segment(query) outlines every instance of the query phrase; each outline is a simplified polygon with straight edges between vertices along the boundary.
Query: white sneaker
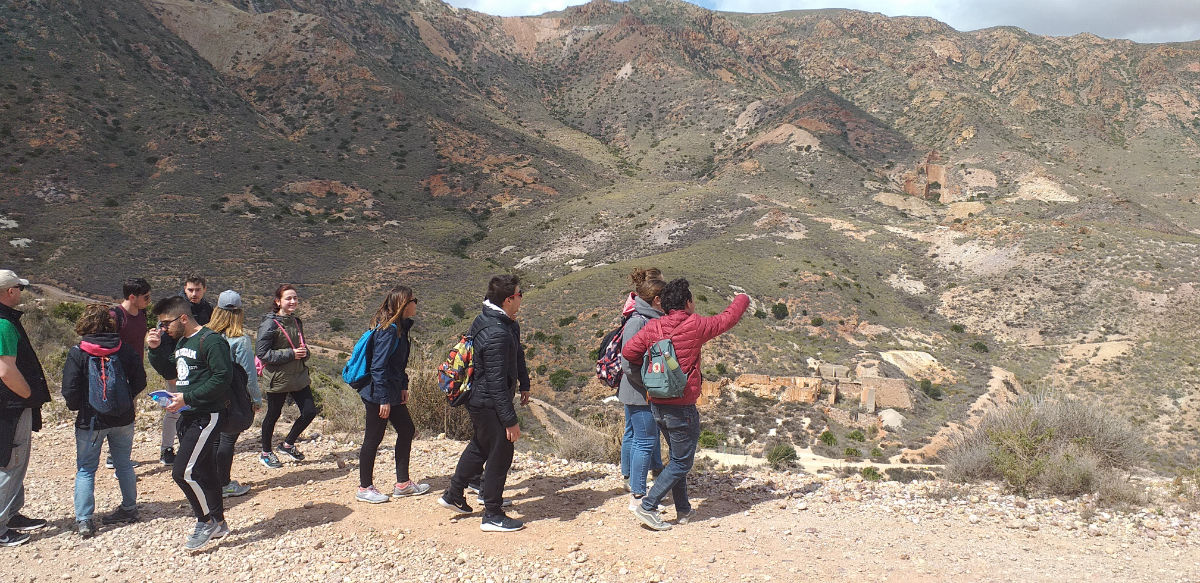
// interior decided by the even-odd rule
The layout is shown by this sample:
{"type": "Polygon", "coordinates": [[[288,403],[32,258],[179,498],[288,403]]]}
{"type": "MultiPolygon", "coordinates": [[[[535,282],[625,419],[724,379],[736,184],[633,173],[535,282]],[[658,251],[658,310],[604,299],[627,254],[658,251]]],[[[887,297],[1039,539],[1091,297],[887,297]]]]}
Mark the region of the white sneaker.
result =
{"type": "Polygon", "coordinates": [[[373,486],[370,486],[366,488],[359,487],[355,497],[356,500],[374,504],[388,502],[390,497],[380,492],[373,486]]]}
{"type": "Polygon", "coordinates": [[[393,497],[405,497],[421,495],[427,493],[430,489],[430,485],[410,481],[403,484],[394,484],[393,497]]]}

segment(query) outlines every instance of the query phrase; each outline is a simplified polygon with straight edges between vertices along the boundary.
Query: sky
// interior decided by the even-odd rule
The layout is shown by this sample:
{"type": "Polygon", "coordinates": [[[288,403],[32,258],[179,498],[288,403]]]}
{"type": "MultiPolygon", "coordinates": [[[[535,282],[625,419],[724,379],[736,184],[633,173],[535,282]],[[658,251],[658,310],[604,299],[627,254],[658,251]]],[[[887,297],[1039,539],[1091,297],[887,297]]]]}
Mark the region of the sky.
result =
{"type": "MultiPolygon", "coordinates": [[[[962,31],[967,31],[996,26],[1016,26],[1036,34],[1062,36],[1088,32],[1107,38],[1122,38],[1144,43],[1200,40],[1200,0],[687,0],[710,9],[721,11],[758,13],[800,9],[847,8],[882,13],[889,16],[929,16],[962,31]]],[[[541,14],[584,2],[580,0],[448,0],[451,5],[503,16],[541,14]]]]}

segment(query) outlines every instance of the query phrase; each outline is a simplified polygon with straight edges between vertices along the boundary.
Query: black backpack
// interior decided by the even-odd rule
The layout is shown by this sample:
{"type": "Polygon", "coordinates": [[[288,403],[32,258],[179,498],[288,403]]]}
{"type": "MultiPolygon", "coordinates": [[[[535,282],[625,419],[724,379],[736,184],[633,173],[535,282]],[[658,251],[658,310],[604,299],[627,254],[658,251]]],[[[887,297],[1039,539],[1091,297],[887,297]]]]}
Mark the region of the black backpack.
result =
{"type": "MultiPolygon", "coordinates": [[[[248,389],[248,375],[241,365],[231,360],[230,367],[230,394],[229,405],[218,428],[219,432],[234,434],[245,431],[253,424],[254,412],[248,389]]],[[[208,329],[204,337],[215,333],[208,329]]]]}

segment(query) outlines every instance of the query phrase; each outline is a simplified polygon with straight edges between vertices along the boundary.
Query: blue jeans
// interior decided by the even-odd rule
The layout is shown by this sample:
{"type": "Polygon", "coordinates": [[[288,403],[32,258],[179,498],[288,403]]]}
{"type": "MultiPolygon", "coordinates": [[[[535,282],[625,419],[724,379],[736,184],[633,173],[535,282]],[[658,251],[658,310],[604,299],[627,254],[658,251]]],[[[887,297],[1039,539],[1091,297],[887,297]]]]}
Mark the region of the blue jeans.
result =
{"type": "Polygon", "coordinates": [[[628,478],[632,495],[641,496],[646,493],[647,475],[648,470],[658,471],[662,469],[661,449],[657,428],[650,405],[625,405],[625,432],[622,440],[621,457],[621,467],[622,475],[628,478]]]}
{"type": "Polygon", "coordinates": [[[91,519],[95,511],[94,484],[102,447],[106,437],[109,445],[109,451],[112,456],[122,497],[121,508],[132,511],[136,506],[137,493],[136,488],[136,477],[130,459],[133,444],[134,424],[124,426],[97,430],[75,428],[77,451],[77,472],[75,480],[74,495],[75,516],[77,521],[91,519]]]}
{"type": "Polygon", "coordinates": [[[670,460],[650,490],[642,500],[641,507],[646,511],[656,511],[659,504],[669,490],[672,494],[677,514],[691,512],[691,506],[687,494],[686,477],[693,465],[700,433],[700,422],[698,410],[695,405],[668,405],[652,404],[653,417],[668,442],[670,460]]]}

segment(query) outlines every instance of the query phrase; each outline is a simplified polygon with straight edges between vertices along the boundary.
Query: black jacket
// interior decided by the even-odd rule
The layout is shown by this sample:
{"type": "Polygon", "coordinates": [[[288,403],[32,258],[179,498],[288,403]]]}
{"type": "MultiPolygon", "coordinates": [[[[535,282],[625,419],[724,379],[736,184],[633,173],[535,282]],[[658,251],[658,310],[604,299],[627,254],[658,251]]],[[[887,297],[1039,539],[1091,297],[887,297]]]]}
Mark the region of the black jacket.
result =
{"type": "Polygon", "coordinates": [[[96,413],[91,407],[88,400],[89,387],[88,366],[89,354],[110,353],[114,350],[129,382],[133,398],[146,388],[146,376],[140,355],[127,345],[122,344],[118,333],[103,333],[92,335],[85,335],[81,340],[81,345],[74,346],[69,350],[63,370],[62,394],[69,410],[78,411],[75,426],[82,429],[106,429],[125,426],[134,422],[136,406],[123,415],[109,416],[96,413]]]}
{"type": "MultiPolygon", "coordinates": [[[[192,317],[196,323],[202,326],[206,325],[211,319],[213,312],[213,305],[204,299],[197,303],[192,303],[189,301],[192,317]]],[[[179,296],[187,298],[186,292],[180,291],[179,296]]]]}
{"type": "Polygon", "coordinates": [[[473,372],[470,396],[466,407],[473,409],[494,409],[505,427],[518,425],[513,399],[518,385],[522,392],[529,390],[530,384],[523,347],[520,341],[520,328],[517,322],[508,317],[506,313],[490,304],[485,304],[481,314],[475,319],[467,334],[474,340],[473,372]]]}
{"type": "Polygon", "coordinates": [[[371,338],[371,363],[369,370],[371,382],[357,391],[365,401],[377,404],[400,404],[401,391],[409,389],[409,379],[406,370],[410,354],[411,346],[409,338],[409,331],[414,323],[413,319],[405,319],[383,329],[375,331],[371,338]]]}
{"type": "Polygon", "coordinates": [[[31,389],[31,396],[27,398],[20,398],[0,382],[0,387],[4,387],[0,392],[0,408],[16,414],[27,408],[33,409],[34,431],[40,430],[41,424],[40,408],[42,404],[50,401],[50,395],[42,366],[20,321],[23,312],[0,303],[0,318],[10,321],[16,327],[19,337],[16,358],[16,367],[31,389]]]}

